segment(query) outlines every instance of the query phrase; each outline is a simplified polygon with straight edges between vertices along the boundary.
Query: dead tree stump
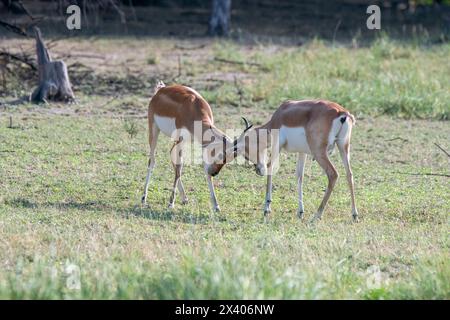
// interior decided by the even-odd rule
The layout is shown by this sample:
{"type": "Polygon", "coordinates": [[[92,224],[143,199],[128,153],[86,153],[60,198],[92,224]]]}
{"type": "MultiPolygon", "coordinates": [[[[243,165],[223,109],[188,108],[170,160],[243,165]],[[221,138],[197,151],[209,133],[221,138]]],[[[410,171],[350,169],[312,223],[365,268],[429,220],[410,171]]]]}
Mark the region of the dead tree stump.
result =
{"type": "Polygon", "coordinates": [[[222,36],[222,35],[227,36],[229,31],[230,16],[231,6],[231,0],[212,0],[212,7],[210,19],[209,24],[209,29],[208,31],[211,36],[217,35],[222,36]]]}
{"type": "Polygon", "coordinates": [[[48,100],[68,102],[73,102],[75,99],[71,86],[67,70],[66,64],[61,60],[52,61],[48,51],[43,41],[39,28],[35,27],[36,47],[38,67],[39,83],[38,87],[34,90],[30,96],[30,101],[36,103],[47,102],[48,100]]]}

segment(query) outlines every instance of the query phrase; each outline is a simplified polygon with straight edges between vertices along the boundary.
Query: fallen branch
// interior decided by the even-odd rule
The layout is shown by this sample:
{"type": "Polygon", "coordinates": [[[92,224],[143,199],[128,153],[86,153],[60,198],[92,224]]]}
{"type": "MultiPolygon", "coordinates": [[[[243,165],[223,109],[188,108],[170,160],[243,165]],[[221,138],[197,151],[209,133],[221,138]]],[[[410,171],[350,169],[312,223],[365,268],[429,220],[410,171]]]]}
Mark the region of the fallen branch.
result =
{"type": "Polygon", "coordinates": [[[400,140],[404,142],[408,142],[410,140],[401,137],[397,137],[395,138],[394,138],[386,140],[385,141],[389,142],[397,140],[400,140]]]}
{"type": "Polygon", "coordinates": [[[27,65],[33,70],[37,71],[37,67],[34,64],[27,60],[27,58],[16,55],[5,51],[1,51],[0,54],[0,56],[3,56],[19,62],[23,63],[27,65]]]}
{"type": "Polygon", "coordinates": [[[399,172],[392,172],[395,173],[404,175],[421,176],[435,176],[446,177],[450,178],[450,174],[431,173],[417,173],[399,172]]]}
{"type": "Polygon", "coordinates": [[[449,157],[450,157],[450,154],[438,144],[436,143],[433,144],[436,146],[442,151],[449,157]]]}
{"type": "Polygon", "coordinates": [[[111,103],[116,100],[120,97],[120,94],[117,94],[103,104],[97,107],[97,109],[100,109],[111,103]]]}
{"type": "Polygon", "coordinates": [[[101,60],[105,60],[106,58],[103,56],[92,54],[74,53],[63,54],[59,52],[55,52],[53,53],[57,54],[59,59],[81,58],[97,59],[101,60]]]}
{"type": "Polygon", "coordinates": [[[247,65],[259,67],[264,67],[260,64],[251,62],[245,62],[241,61],[231,60],[215,57],[214,60],[220,62],[231,64],[243,65],[247,65]]]}
{"type": "Polygon", "coordinates": [[[178,45],[177,44],[173,47],[176,49],[185,50],[195,50],[204,48],[208,45],[204,44],[196,46],[189,47],[178,45]]]}
{"type": "Polygon", "coordinates": [[[68,69],[77,68],[84,68],[89,70],[89,71],[93,72],[93,69],[80,62],[75,62],[73,63],[69,65],[68,64],[68,69]]]}
{"type": "Polygon", "coordinates": [[[236,89],[237,93],[239,97],[239,106],[242,106],[243,96],[244,96],[244,92],[240,85],[236,76],[234,76],[234,85],[236,89]]]}
{"type": "Polygon", "coordinates": [[[223,83],[226,81],[222,79],[209,78],[205,78],[204,81],[209,82],[207,81],[214,82],[219,82],[223,83]]]}
{"type": "Polygon", "coordinates": [[[22,104],[28,102],[28,96],[23,96],[19,98],[11,101],[1,102],[0,101],[0,105],[5,111],[8,106],[13,106],[22,104]]]}

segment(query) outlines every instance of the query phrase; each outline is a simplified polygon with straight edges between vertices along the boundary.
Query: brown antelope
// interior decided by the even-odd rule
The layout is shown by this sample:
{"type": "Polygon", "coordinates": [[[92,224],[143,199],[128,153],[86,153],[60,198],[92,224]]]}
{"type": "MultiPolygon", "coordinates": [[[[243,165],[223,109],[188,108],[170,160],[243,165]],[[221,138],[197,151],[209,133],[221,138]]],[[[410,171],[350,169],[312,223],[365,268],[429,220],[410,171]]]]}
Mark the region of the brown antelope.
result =
{"type": "MultiPolygon", "coordinates": [[[[267,175],[267,186],[264,212],[265,216],[271,212],[272,190],[272,176],[276,160],[273,156],[278,154],[281,149],[291,152],[298,153],[297,170],[296,174],[298,185],[298,216],[302,219],[304,211],[302,189],[302,185],[305,162],[308,154],[312,156],[324,170],[328,178],[328,186],[324,196],[313,221],[321,218],[326,205],[339,175],[328,157],[337,144],[346,172],[352,204],[352,215],[354,220],[359,219],[355,201],[353,176],[350,165],[350,141],[352,127],[355,123],[355,117],[337,103],[321,100],[304,100],[302,101],[286,101],[278,108],[267,123],[252,130],[246,119],[246,128],[239,138],[233,142],[233,147],[227,147],[224,155],[220,154],[218,157],[228,162],[232,160],[239,154],[243,154],[246,159],[254,164],[257,175],[267,175]],[[271,157],[267,156],[270,147],[272,153],[271,157]]],[[[211,173],[216,174],[221,170],[222,166],[215,165],[211,173]]]]}
{"type": "MultiPolygon", "coordinates": [[[[201,143],[203,148],[207,148],[215,142],[231,142],[227,136],[214,126],[213,116],[211,108],[204,98],[197,92],[191,88],[179,85],[166,86],[160,81],[156,87],[154,96],[151,99],[148,109],[148,119],[150,152],[146,180],[142,200],[142,204],[146,203],[148,187],[153,169],[155,165],[155,153],[157,145],[157,140],[160,132],[170,137],[175,141],[170,151],[172,163],[175,171],[175,177],[172,191],[169,203],[169,208],[173,208],[175,200],[176,190],[178,188],[183,204],[186,204],[188,201],[181,178],[183,163],[183,150],[188,140],[179,132],[183,130],[187,131],[191,139],[201,143]],[[207,139],[206,131],[208,130],[210,139],[207,139]]],[[[215,211],[220,211],[215,194],[212,178],[210,171],[215,171],[224,164],[219,163],[214,165],[204,161],[203,165],[206,173],[206,177],[209,188],[212,205],[215,211]]]]}

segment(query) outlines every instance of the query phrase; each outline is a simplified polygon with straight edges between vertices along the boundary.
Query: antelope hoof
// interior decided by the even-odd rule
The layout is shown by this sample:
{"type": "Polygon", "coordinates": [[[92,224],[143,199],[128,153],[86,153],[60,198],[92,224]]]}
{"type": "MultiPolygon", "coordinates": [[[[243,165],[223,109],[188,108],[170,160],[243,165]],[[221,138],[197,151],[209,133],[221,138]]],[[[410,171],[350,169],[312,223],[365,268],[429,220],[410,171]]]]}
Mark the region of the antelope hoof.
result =
{"type": "Polygon", "coordinates": [[[300,212],[300,209],[297,213],[298,218],[301,220],[304,218],[304,212],[302,209],[300,212]]]}
{"type": "Polygon", "coordinates": [[[357,223],[358,221],[359,223],[359,216],[357,214],[353,214],[352,216],[353,218],[353,222],[357,223]]]}
{"type": "Polygon", "coordinates": [[[146,196],[144,196],[146,195],[142,196],[141,200],[141,204],[144,205],[146,205],[146,196]]]}
{"type": "Polygon", "coordinates": [[[182,205],[185,205],[189,203],[188,199],[186,198],[182,200],[182,205]]]}
{"type": "Polygon", "coordinates": [[[219,206],[220,205],[215,206],[214,211],[214,212],[219,213],[221,210],[219,206]]]}
{"type": "Polygon", "coordinates": [[[264,213],[265,218],[267,216],[271,213],[271,209],[269,208],[265,208],[264,213]]]}
{"type": "Polygon", "coordinates": [[[174,203],[170,203],[168,206],[168,209],[174,209],[174,203]]]}
{"type": "Polygon", "coordinates": [[[316,214],[316,216],[315,214],[311,220],[310,219],[310,224],[314,224],[320,220],[321,220],[321,216],[320,216],[316,214]]]}

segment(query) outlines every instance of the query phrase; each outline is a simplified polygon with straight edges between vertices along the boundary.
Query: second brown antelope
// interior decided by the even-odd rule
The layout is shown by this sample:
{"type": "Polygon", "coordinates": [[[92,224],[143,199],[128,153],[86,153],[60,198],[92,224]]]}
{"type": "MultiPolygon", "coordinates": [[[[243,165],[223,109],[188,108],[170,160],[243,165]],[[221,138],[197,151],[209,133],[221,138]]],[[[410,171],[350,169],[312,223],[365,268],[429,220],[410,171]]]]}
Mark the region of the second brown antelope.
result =
{"type": "MultiPolygon", "coordinates": [[[[344,108],[337,103],[321,100],[305,100],[301,101],[286,101],[275,111],[271,118],[266,124],[253,129],[245,118],[246,128],[239,138],[235,140],[232,147],[226,147],[225,155],[221,154],[217,157],[228,162],[234,159],[236,155],[242,154],[246,159],[254,164],[257,175],[267,175],[267,184],[264,211],[265,216],[271,212],[272,192],[272,176],[279,151],[283,149],[289,152],[298,153],[297,168],[296,174],[298,185],[298,216],[302,219],[304,212],[302,186],[305,162],[308,154],[312,156],[324,170],[328,178],[328,186],[317,212],[313,218],[313,221],[321,218],[332,191],[338,178],[338,174],[334,166],[329,159],[329,155],[337,144],[345,168],[352,204],[352,215],[354,220],[359,219],[355,201],[353,176],[350,164],[350,143],[352,127],[355,123],[355,118],[344,108]],[[270,149],[271,157],[267,156],[270,149]]],[[[221,167],[212,173],[217,174],[221,167]]]]}
{"type": "MultiPolygon", "coordinates": [[[[187,203],[188,201],[181,178],[183,163],[183,150],[186,144],[190,142],[183,136],[181,131],[186,130],[190,138],[200,143],[204,149],[218,141],[221,145],[231,140],[214,125],[213,115],[210,106],[200,94],[191,88],[179,85],[165,86],[163,82],[159,82],[155,89],[155,93],[150,102],[148,109],[148,119],[150,152],[146,180],[142,200],[142,204],[146,203],[150,179],[156,162],[155,155],[158,137],[160,132],[173,139],[174,143],[170,151],[172,163],[175,171],[175,177],[169,204],[169,208],[173,208],[175,200],[176,191],[178,187],[183,204],[187,203]],[[207,130],[209,134],[204,134],[207,130]]],[[[204,162],[204,169],[206,173],[206,178],[209,188],[212,205],[215,211],[221,211],[216,198],[211,172],[219,171],[223,164],[221,160],[217,163],[211,162],[204,162]]]]}

